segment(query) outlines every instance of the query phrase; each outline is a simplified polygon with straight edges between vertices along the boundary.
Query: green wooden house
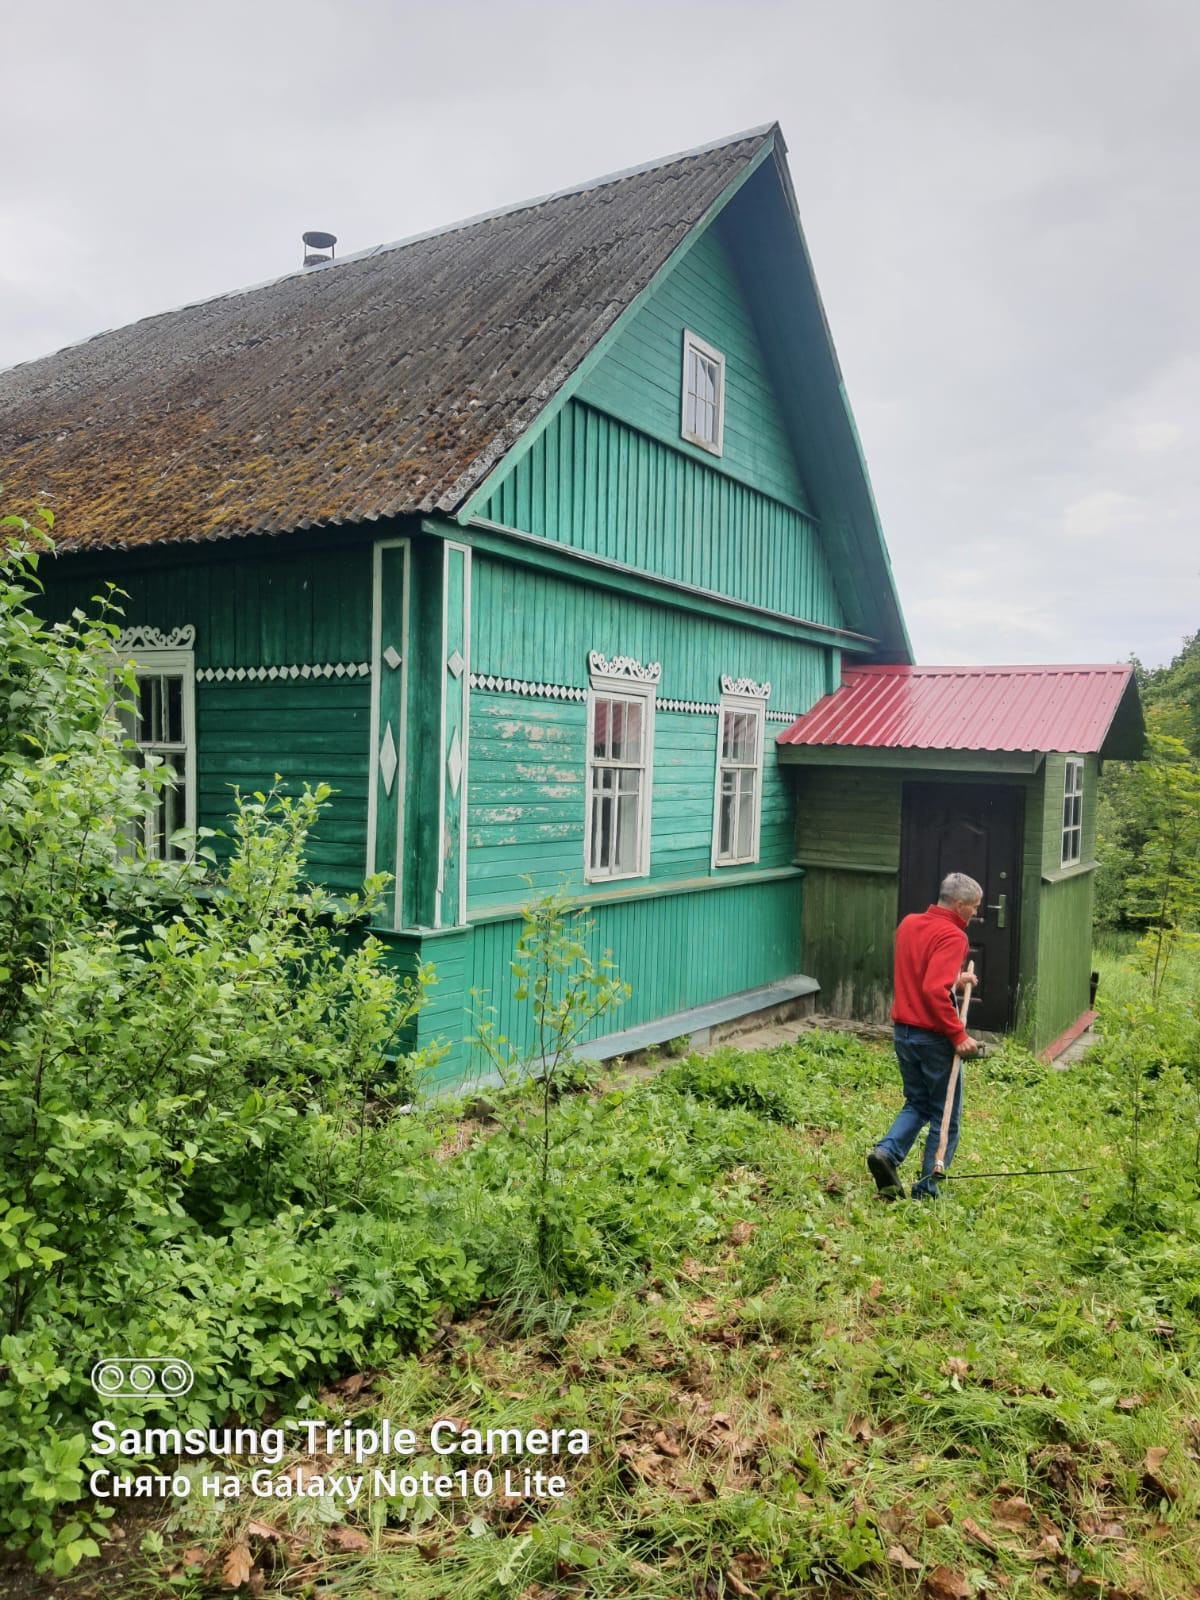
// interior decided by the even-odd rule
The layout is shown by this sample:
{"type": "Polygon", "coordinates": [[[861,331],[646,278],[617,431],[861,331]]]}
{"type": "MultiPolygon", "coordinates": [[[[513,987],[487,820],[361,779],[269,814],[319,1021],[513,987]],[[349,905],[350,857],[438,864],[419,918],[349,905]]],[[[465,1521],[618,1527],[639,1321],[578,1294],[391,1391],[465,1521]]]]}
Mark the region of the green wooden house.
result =
{"type": "MultiPolygon", "coordinates": [[[[833,779],[776,738],[841,687],[847,667],[910,667],[912,658],[864,463],[798,218],[779,130],[773,125],[571,190],[141,321],[0,375],[0,471],[8,508],[53,507],[58,545],[46,603],[63,612],[114,580],[126,593],[123,644],[143,680],[137,741],[179,775],[147,844],[164,853],[178,825],[222,826],[233,786],[327,780],[338,794],[310,849],[311,873],[336,891],[384,869],[395,881],[376,931],[402,970],[429,958],[439,979],[420,1031],[451,1042],[441,1070],[448,1083],[472,1071],[473,992],[486,994],[513,1035],[509,963],[528,889],[567,883],[634,989],[615,1033],[591,1043],[604,1056],[828,992],[851,1008],[877,1010],[896,898],[885,885],[870,903],[830,878],[828,819],[861,790],[863,828],[900,802],[890,774],[869,794],[852,758],[833,779]],[[875,953],[842,957],[861,931],[875,953]]],[[[1047,763],[1025,818],[1050,805],[1054,779],[1047,763]]],[[[899,848],[875,832],[882,867],[899,848]]],[[[1054,918],[1029,923],[1035,945],[1054,918]]]]}

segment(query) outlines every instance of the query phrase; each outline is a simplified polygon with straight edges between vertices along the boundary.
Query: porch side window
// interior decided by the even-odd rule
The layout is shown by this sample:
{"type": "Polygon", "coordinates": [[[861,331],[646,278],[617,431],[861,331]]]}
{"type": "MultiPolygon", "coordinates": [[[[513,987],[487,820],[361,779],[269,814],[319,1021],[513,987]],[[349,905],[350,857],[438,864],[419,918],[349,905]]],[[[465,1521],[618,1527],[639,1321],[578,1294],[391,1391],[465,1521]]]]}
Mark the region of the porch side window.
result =
{"type": "Polygon", "coordinates": [[[724,695],[720,700],[712,866],[751,864],[759,860],[759,829],[761,806],[764,711],[763,700],[724,695]]]}
{"type": "Polygon", "coordinates": [[[723,451],[724,393],[724,355],[685,329],[683,337],[683,362],[681,431],[683,438],[717,455],[723,451]]]}
{"type": "Polygon", "coordinates": [[[1080,758],[1068,757],[1065,764],[1061,856],[1061,866],[1078,864],[1081,858],[1083,787],[1084,763],[1080,758]]]}
{"type": "Polygon", "coordinates": [[[157,792],[155,807],[143,818],[141,843],[147,855],[161,859],[184,859],[186,852],[170,842],[176,830],[195,828],[194,652],[187,650],[138,650],[134,656],[136,679],[132,710],[123,709],[118,713],[128,742],[127,753],[134,763],[144,769],[162,765],[170,769],[172,780],[157,792]]]}
{"type": "Polygon", "coordinates": [[[588,697],[587,737],[588,741],[585,880],[594,881],[645,875],[649,869],[650,787],[654,699],[654,687],[593,677],[588,697]]]}

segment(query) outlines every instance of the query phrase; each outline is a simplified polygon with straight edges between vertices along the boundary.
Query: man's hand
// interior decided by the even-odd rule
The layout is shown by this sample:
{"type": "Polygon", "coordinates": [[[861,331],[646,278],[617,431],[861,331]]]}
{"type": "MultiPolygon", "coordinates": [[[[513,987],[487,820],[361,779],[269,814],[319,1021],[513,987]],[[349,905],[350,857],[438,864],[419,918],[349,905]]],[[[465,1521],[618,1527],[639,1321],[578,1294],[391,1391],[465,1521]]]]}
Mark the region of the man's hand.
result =
{"type": "Polygon", "coordinates": [[[977,974],[973,971],[963,970],[955,981],[954,987],[958,990],[975,986],[979,982],[977,974]]]}
{"type": "Polygon", "coordinates": [[[984,1046],[978,1041],[968,1035],[956,1053],[964,1059],[984,1054],[984,1046]]]}

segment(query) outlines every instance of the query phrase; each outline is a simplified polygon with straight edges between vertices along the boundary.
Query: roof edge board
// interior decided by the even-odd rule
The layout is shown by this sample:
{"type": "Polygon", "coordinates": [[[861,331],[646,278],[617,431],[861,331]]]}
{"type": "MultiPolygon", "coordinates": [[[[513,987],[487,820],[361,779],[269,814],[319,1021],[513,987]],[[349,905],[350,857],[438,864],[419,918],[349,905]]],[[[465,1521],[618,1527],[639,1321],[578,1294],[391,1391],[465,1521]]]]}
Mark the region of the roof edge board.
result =
{"type": "MultiPolygon", "coordinates": [[[[746,162],[645,283],[565,378],[541,401],[539,410],[522,427],[518,420],[516,437],[494,457],[482,467],[483,477],[478,478],[478,459],[464,475],[467,485],[463,492],[455,484],[436,508],[450,513],[464,526],[480,509],[502,480],[514,469],[619,338],[662,283],[693,248],[730,201],[771,154],[779,125],[772,123],[765,128],[763,145],[746,162]],[[457,494],[465,492],[466,497],[455,510],[452,502],[457,494]]],[[[731,139],[715,149],[736,141],[731,139]]]]}

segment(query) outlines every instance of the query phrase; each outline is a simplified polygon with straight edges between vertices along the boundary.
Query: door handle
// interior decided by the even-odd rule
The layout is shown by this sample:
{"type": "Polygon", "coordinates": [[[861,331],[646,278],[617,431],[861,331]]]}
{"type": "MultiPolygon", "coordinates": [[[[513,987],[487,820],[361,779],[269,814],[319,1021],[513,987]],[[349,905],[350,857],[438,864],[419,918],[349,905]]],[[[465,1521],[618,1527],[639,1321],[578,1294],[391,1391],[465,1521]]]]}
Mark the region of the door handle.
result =
{"type": "Polygon", "coordinates": [[[1005,926],[1007,898],[1006,894],[1002,893],[998,897],[998,903],[994,905],[989,905],[985,908],[997,912],[996,927],[1002,930],[1005,926]]]}

